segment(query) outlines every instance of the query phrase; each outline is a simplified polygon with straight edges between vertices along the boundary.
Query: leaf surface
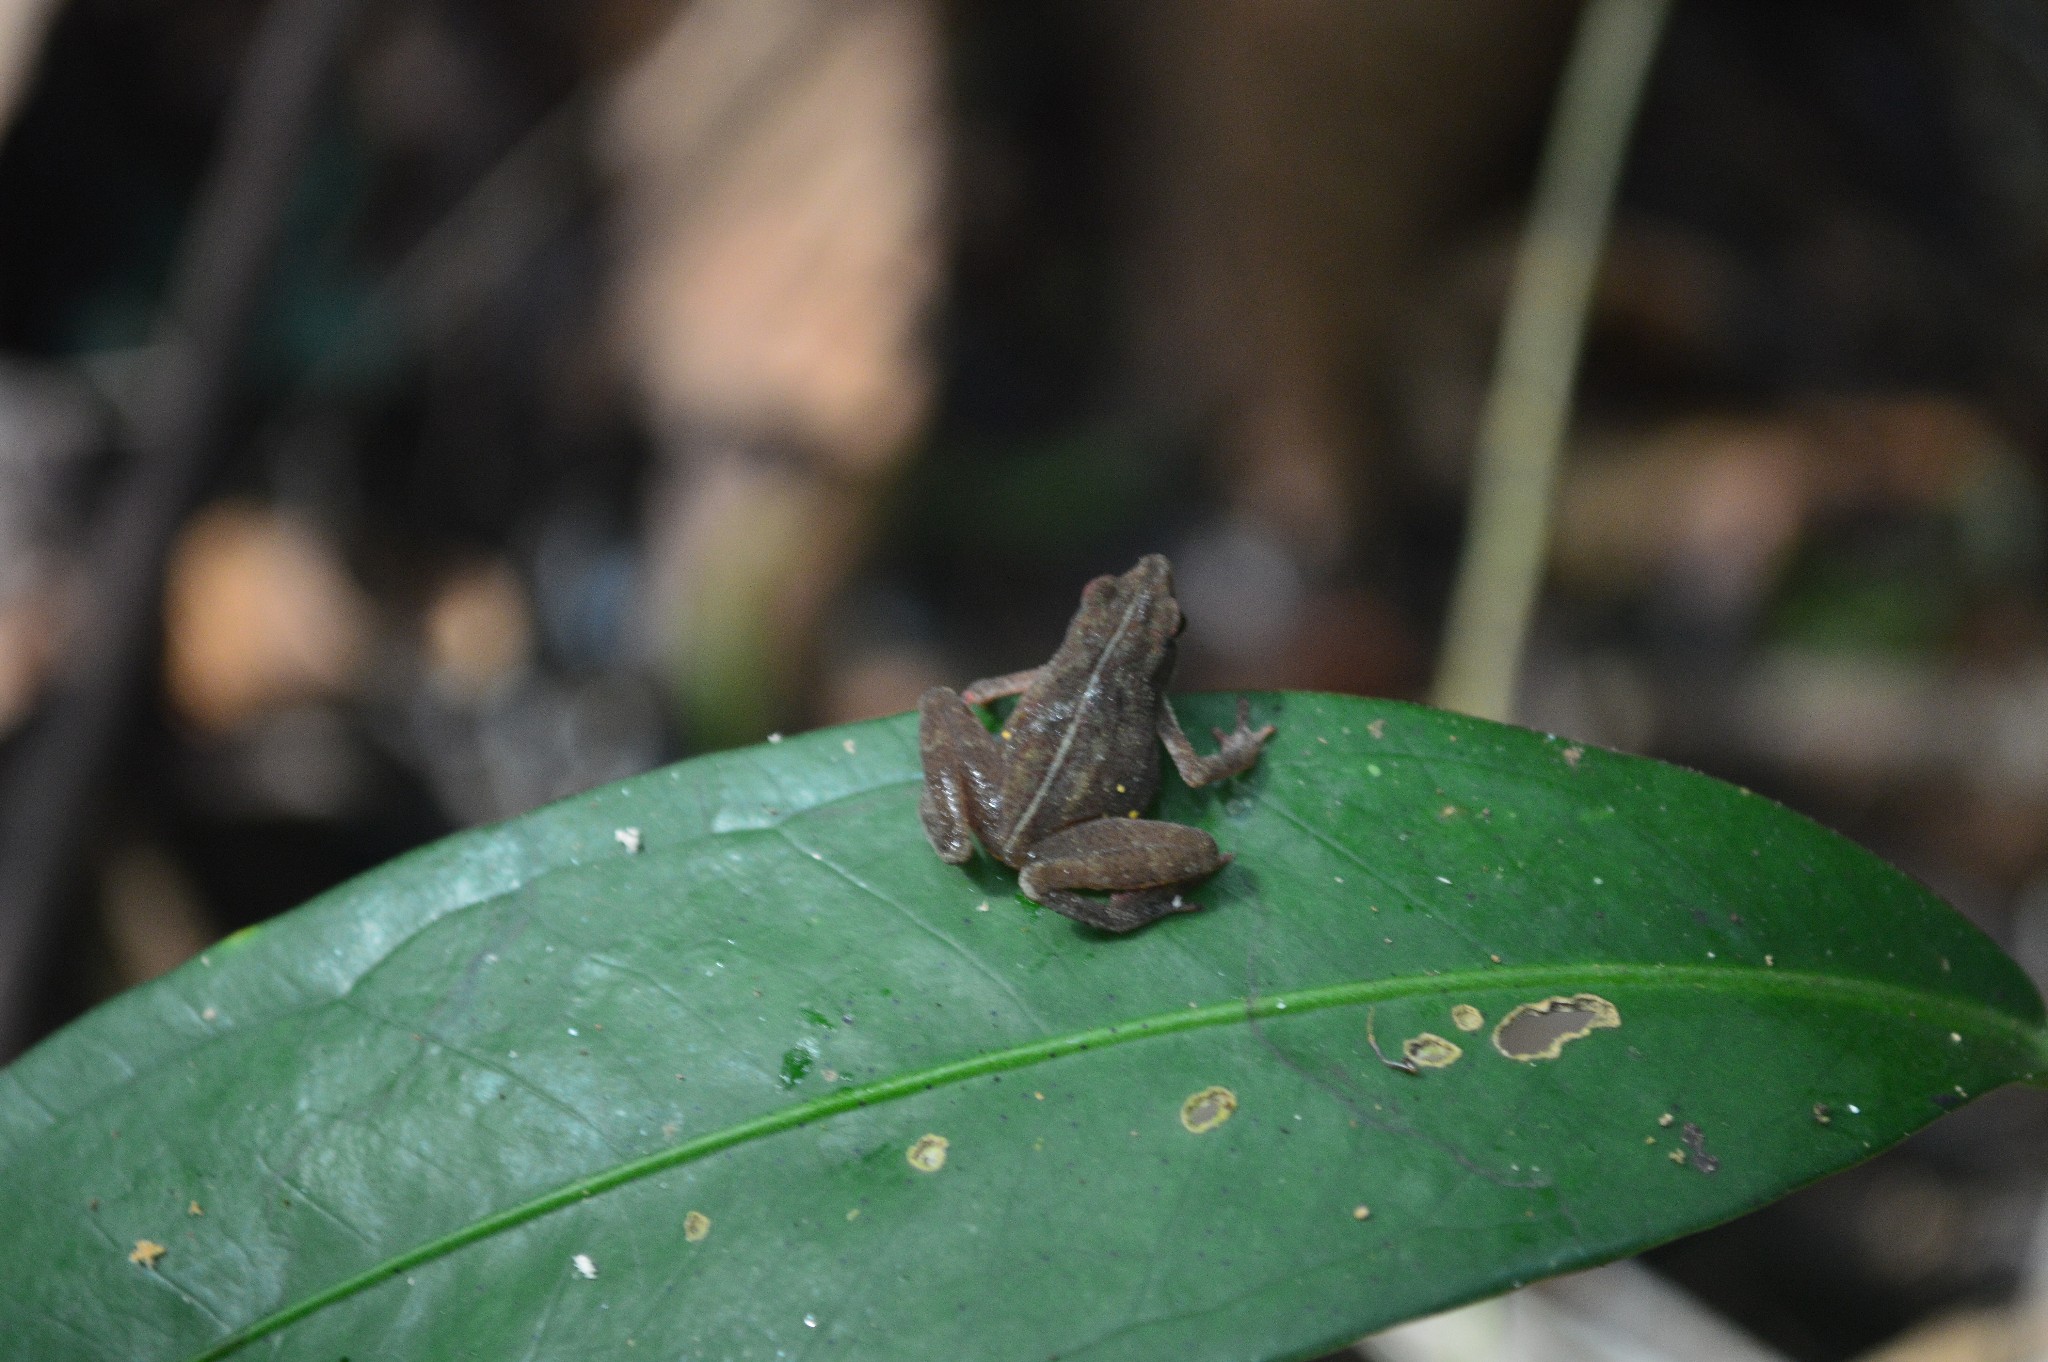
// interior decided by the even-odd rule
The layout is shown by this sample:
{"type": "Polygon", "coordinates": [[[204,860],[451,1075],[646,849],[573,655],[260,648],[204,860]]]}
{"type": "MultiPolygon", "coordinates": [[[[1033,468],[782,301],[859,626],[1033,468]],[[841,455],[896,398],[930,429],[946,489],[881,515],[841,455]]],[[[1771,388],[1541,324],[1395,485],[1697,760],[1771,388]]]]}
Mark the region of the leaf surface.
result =
{"type": "MultiPolygon", "coordinates": [[[[1654,762],[1399,703],[1288,693],[1253,698],[1280,733],[1258,769],[1216,791],[1167,786],[1157,815],[1207,827],[1237,860],[1198,892],[1207,910],[1112,939],[1027,904],[999,867],[941,865],[919,835],[914,718],[907,715],[687,762],[424,848],[115,1000],[0,1073],[0,1311],[19,1356],[59,1358],[1224,1358],[1304,1356],[1401,1319],[1643,1247],[1732,1216],[1872,1153],[1974,1095],[2046,1072],[2040,998],[1997,947],[1918,884],[1796,814],[1725,784],[1654,762]]],[[[1228,696],[1177,700],[1192,731],[1230,721],[1228,696]]]]}

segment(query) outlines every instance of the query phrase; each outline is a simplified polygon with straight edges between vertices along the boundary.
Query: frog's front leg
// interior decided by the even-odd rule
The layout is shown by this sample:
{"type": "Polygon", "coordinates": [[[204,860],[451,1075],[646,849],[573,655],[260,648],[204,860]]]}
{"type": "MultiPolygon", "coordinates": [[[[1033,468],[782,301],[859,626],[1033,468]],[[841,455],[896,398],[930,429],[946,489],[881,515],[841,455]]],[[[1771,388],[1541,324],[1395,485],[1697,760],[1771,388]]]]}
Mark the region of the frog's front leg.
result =
{"type": "Polygon", "coordinates": [[[973,835],[987,830],[1004,759],[1001,745],[983,726],[959,694],[946,687],[934,687],[923,693],[919,708],[919,745],[924,784],[918,807],[923,831],[941,859],[950,864],[963,864],[973,855],[973,835]]]}
{"type": "Polygon", "coordinates": [[[1207,833],[1178,823],[1122,818],[1101,818],[1084,822],[1051,835],[1028,849],[1018,883],[1028,898],[1074,919],[1106,931],[1125,933],[1170,914],[1196,911],[1200,908],[1180,891],[1230,862],[1207,833]],[[1106,901],[1085,896],[1078,889],[1109,893],[1106,901]]]}
{"type": "Polygon", "coordinates": [[[1255,730],[1249,727],[1249,701],[1239,697],[1236,728],[1228,734],[1219,729],[1212,729],[1220,749],[1209,757],[1198,754],[1182,728],[1170,703],[1162,698],[1159,705],[1158,735],[1182,779],[1192,789],[1249,770],[1261,757],[1263,746],[1276,731],[1270,723],[1255,730]]]}
{"type": "Polygon", "coordinates": [[[967,705],[984,705],[995,699],[1022,694],[1038,677],[1043,668],[1038,667],[972,682],[960,692],[960,697],[967,705]]]}

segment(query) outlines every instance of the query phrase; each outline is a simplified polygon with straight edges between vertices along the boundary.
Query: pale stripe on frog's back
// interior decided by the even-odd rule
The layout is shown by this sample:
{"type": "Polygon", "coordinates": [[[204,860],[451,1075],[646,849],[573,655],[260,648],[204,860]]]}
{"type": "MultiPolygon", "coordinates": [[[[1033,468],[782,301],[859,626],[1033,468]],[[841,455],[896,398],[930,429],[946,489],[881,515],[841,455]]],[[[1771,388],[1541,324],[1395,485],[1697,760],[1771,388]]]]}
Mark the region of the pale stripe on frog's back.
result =
{"type": "Polygon", "coordinates": [[[1083,725],[1080,717],[1091,713],[1100,689],[1104,670],[1117,652],[1118,646],[1147,602],[1146,593],[1134,590],[1115,629],[1097,656],[1073,712],[1067,719],[1059,743],[1026,808],[1011,824],[1009,840],[1014,848],[1019,833],[1028,827],[1057,780],[1083,725]]]}

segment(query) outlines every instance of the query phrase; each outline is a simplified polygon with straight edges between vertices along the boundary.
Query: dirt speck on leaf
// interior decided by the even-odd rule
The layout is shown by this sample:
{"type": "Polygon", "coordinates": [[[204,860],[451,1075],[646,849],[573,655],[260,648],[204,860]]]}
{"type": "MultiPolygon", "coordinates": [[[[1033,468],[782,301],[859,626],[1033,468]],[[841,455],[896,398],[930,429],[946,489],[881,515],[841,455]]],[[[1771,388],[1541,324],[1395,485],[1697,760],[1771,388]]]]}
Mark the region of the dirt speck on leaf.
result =
{"type": "Polygon", "coordinates": [[[1696,1123],[1688,1121],[1681,1128],[1681,1139],[1692,1153],[1692,1164],[1701,1174],[1711,1175],[1718,1171],[1720,1159],[1706,1151],[1704,1133],[1696,1123]]]}
{"type": "Polygon", "coordinates": [[[700,1211],[692,1210],[685,1215],[683,1223],[685,1240],[690,1243],[702,1242],[711,1231],[711,1222],[709,1217],[700,1211]]]}
{"type": "Polygon", "coordinates": [[[1565,1045],[1596,1030],[1621,1026],[1619,1012],[1611,1002],[1591,993],[1554,997],[1517,1006],[1495,1027],[1492,1038],[1496,1050],[1509,1058],[1524,1062],[1558,1059],[1565,1045]]]}
{"type": "Polygon", "coordinates": [[[1455,1026],[1462,1032],[1475,1032],[1484,1025],[1484,1014],[1476,1007],[1469,1004],[1457,1004],[1451,1008],[1451,1017],[1455,1026]]]}
{"type": "Polygon", "coordinates": [[[1180,1110],[1180,1122],[1186,1130],[1193,1134],[1203,1134],[1216,1128],[1228,1120],[1238,1107],[1238,1100],[1234,1092],[1225,1087],[1213,1085],[1189,1096],[1183,1103],[1180,1110]]]}
{"type": "Polygon", "coordinates": [[[814,1062],[815,1056],[804,1047],[792,1047],[782,1055],[779,1073],[780,1080],[784,1088],[793,1088],[805,1078],[814,1062]]]}
{"type": "Polygon", "coordinates": [[[914,1169],[927,1173],[935,1173],[943,1168],[946,1162],[950,1143],[945,1137],[932,1133],[927,1133],[916,1140],[906,1151],[906,1159],[914,1169]]]}
{"type": "Polygon", "coordinates": [[[1403,1057],[1418,1068],[1441,1069],[1456,1063],[1463,1055],[1462,1047],[1447,1039],[1432,1033],[1425,1032],[1404,1041],[1402,1048],[1403,1057]]]}

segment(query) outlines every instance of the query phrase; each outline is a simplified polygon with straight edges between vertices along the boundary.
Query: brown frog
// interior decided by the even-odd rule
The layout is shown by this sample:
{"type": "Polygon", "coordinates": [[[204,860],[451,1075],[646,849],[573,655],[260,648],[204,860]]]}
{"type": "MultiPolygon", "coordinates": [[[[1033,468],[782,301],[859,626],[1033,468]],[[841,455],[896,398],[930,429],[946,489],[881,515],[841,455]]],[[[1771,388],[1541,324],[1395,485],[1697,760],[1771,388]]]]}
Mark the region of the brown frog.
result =
{"type": "Polygon", "coordinates": [[[975,682],[962,692],[935,686],[921,698],[919,738],[924,780],[919,817],[940,859],[956,865],[971,859],[975,836],[994,858],[1020,871],[1019,888],[1033,901],[1107,932],[1128,932],[1166,915],[1198,909],[1182,890],[1229,863],[1208,833],[1185,825],[1139,818],[1159,784],[1158,742],[1163,744],[1185,783],[1196,788],[1251,768],[1275,729],[1248,727],[1248,704],[1241,699],[1235,731],[1213,730],[1221,748],[1213,756],[1199,756],[1164,697],[1184,619],[1173,593],[1170,563],[1151,554],[1122,576],[1103,576],[1089,582],[1063,642],[1050,661],[1039,668],[975,682]],[[970,707],[1009,695],[1022,696],[997,735],[990,733],[970,707]],[[1076,891],[1107,893],[1106,901],[1076,891]]]}

